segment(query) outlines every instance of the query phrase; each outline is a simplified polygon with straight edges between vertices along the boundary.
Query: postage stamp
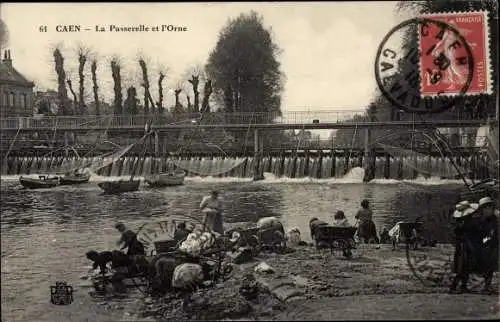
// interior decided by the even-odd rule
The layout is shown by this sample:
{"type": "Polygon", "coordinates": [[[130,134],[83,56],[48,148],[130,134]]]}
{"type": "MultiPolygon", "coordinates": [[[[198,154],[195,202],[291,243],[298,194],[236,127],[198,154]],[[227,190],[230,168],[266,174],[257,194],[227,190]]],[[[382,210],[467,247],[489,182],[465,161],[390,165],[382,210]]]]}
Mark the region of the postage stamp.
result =
{"type": "MultiPolygon", "coordinates": [[[[472,48],[457,29],[445,22],[426,18],[414,18],[402,22],[390,30],[379,45],[375,61],[375,77],[379,88],[386,99],[399,109],[418,114],[439,113],[453,107],[459,98],[467,94],[473,79],[474,71],[474,60],[472,48]],[[457,95],[448,95],[439,90],[434,96],[428,95],[422,95],[421,82],[426,78],[421,73],[421,56],[427,54],[420,49],[422,42],[429,46],[426,50],[431,52],[441,43],[439,31],[451,33],[455,38],[454,46],[461,50],[459,57],[462,69],[463,81],[454,93],[457,95]],[[417,34],[422,33],[427,34],[429,41],[419,41],[417,34]],[[434,33],[430,35],[431,25],[434,33]]],[[[434,85],[442,82],[443,72],[453,68],[449,58],[445,52],[439,52],[436,59],[432,59],[429,67],[434,85]]]]}
{"type": "Polygon", "coordinates": [[[422,97],[441,95],[460,95],[464,85],[467,81],[468,70],[467,65],[467,50],[460,41],[461,36],[469,46],[472,53],[474,71],[466,95],[491,94],[492,83],[491,79],[488,24],[487,23],[488,17],[486,12],[480,12],[457,12],[427,15],[422,16],[425,22],[420,25],[419,39],[420,61],[421,93],[422,97]],[[459,34],[447,26],[434,23],[428,23],[428,20],[445,22],[449,26],[453,27],[459,34]]]}

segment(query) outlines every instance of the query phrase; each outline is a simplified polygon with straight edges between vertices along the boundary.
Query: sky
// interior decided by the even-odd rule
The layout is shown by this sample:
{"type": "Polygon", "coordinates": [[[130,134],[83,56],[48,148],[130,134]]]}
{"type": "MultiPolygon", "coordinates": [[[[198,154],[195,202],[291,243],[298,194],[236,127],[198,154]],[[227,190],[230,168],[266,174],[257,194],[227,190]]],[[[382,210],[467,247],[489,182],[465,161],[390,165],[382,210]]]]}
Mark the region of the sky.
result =
{"type": "MultiPolygon", "coordinates": [[[[61,46],[67,75],[77,84],[78,48],[82,45],[91,50],[98,63],[98,76],[101,94],[108,102],[112,100],[112,81],[109,63],[112,57],[118,56],[122,64],[123,88],[133,85],[140,86],[141,80],[138,58],[142,56],[148,63],[153,100],[157,99],[157,78],[160,70],[167,71],[168,92],[164,94],[169,105],[174,101],[173,88],[186,79],[181,76],[192,67],[204,65],[217,40],[219,32],[230,19],[253,9],[263,15],[265,28],[271,28],[274,41],[283,50],[278,58],[282,65],[282,70],[286,77],[282,102],[282,112],[303,111],[362,110],[369,104],[375,93],[376,87],[373,66],[378,45],[391,28],[404,19],[395,9],[397,2],[357,2],[277,3],[37,3],[1,3],[0,15],[7,26],[9,33],[8,44],[1,50],[10,49],[14,67],[35,83],[38,89],[57,89],[52,52],[56,46],[61,46]],[[109,26],[137,26],[142,24],[146,26],[165,25],[186,26],[187,32],[109,32],[109,26]],[[57,25],[78,25],[92,30],[77,32],[56,32],[57,25]],[[106,28],[108,32],[95,32],[96,25],[106,28]],[[47,32],[40,32],[40,26],[47,26],[47,32]]],[[[86,65],[86,93],[91,98],[90,64],[86,65]]]]}

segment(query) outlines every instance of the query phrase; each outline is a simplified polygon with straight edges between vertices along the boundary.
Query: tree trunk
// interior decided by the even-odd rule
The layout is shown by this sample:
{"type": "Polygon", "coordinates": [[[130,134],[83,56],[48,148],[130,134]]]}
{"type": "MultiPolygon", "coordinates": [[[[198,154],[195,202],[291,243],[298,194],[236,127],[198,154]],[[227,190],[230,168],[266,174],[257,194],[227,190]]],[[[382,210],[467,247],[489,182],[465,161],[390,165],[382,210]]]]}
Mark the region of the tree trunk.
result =
{"type": "Polygon", "coordinates": [[[97,64],[95,60],[94,60],[91,65],[91,70],[93,86],[94,99],[95,103],[95,111],[96,115],[100,115],[100,110],[98,92],[97,78],[96,76],[97,64]]]}
{"type": "Polygon", "coordinates": [[[187,110],[188,108],[188,113],[190,113],[194,110],[191,109],[193,108],[191,102],[190,96],[187,94],[186,96],[188,104],[187,110]]]}
{"type": "Polygon", "coordinates": [[[72,95],[73,95],[74,101],[74,105],[75,107],[78,106],[78,100],[76,94],[73,89],[72,87],[72,83],[70,79],[67,80],[68,88],[69,88],[72,95]]]}
{"type": "Polygon", "coordinates": [[[199,93],[198,89],[199,83],[199,76],[196,76],[192,75],[192,79],[188,81],[192,84],[194,96],[194,112],[196,112],[196,113],[200,111],[199,108],[199,93]]]}
{"type": "Polygon", "coordinates": [[[212,87],[211,80],[208,80],[205,85],[204,90],[204,96],[202,104],[202,113],[209,113],[210,111],[209,100],[210,96],[212,93],[212,87]]]}
{"type": "Polygon", "coordinates": [[[163,92],[162,83],[165,77],[165,75],[164,74],[160,72],[158,83],[159,99],[157,107],[159,113],[162,114],[164,113],[163,100],[163,92]]]}
{"type": "MultiPolygon", "coordinates": [[[[150,97],[149,88],[150,86],[148,78],[147,67],[145,61],[142,59],[140,59],[139,62],[142,71],[143,79],[143,86],[145,90],[144,95],[144,110],[145,114],[149,114],[149,109],[150,97]]],[[[152,109],[153,115],[154,113],[154,106],[153,104],[152,109]]]]}
{"type": "Polygon", "coordinates": [[[225,111],[229,113],[234,112],[234,111],[233,90],[230,84],[228,84],[224,92],[225,104],[225,111]]]}
{"type": "Polygon", "coordinates": [[[66,76],[64,68],[64,59],[59,49],[55,49],[53,53],[54,58],[55,62],[55,68],[58,78],[58,95],[60,102],[61,115],[69,115],[69,108],[68,95],[66,87],[66,76]]]}
{"type": "Polygon", "coordinates": [[[83,115],[86,114],[86,108],[84,100],[84,69],[87,58],[85,54],[80,52],[79,57],[79,114],[83,115]]]}
{"type": "Polygon", "coordinates": [[[122,91],[121,83],[120,68],[119,63],[115,60],[114,59],[111,63],[112,75],[114,82],[114,115],[118,115],[122,114],[122,100],[123,100],[121,91],[122,91]]]}

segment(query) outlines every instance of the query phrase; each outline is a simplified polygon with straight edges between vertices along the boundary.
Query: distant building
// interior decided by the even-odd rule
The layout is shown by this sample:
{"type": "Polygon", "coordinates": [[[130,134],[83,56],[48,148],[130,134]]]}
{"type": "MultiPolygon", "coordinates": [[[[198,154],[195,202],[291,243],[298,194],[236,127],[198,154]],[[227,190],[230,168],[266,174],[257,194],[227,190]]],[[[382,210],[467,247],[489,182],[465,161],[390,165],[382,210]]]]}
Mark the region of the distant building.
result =
{"type": "Polygon", "coordinates": [[[29,81],[13,67],[9,49],[4,52],[4,57],[0,64],[0,117],[25,116],[33,116],[34,93],[33,90],[34,86],[33,82],[29,81]]]}
{"type": "Polygon", "coordinates": [[[52,90],[48,90],[44,92],[41,91],[37,91],[34,100],[34,115],[57,115],[59,108],[60,102],[57,91],[52,90]]]}

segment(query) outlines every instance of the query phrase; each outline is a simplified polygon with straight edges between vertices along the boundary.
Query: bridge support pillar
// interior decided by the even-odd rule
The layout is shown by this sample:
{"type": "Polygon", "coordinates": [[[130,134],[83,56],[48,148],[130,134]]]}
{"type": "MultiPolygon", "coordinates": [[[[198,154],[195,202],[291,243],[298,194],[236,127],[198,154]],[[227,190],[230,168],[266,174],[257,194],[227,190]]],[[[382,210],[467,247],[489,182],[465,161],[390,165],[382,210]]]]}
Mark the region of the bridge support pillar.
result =
{"type": "Polygon", "coordinates": [[[155,131],[154,134],[154,156],[157,157],[158,157],[160,152],[159,139],[159,135],[158,131],[155,131]]]}
{"type": "Polygon", "coordinates": [[[264,177],[260,170],[261,166],[260,165],[262,161],[262,157],[263,143],[261,137],[259,137],[259,134],[258,129],[254,129],[254,173],[253,180],[255,181],[262,180],[265,178],[264,177]]]}
{"type": "Polygon", "coordinates": [[[370,145],[371,139],[371,131],[368,127],[363,131],[365,132],[364,151],[363,166],[365,170],[364,179],[363,177],[363,182],[368,182],[375,178],[375,156],[370,145]]]}

